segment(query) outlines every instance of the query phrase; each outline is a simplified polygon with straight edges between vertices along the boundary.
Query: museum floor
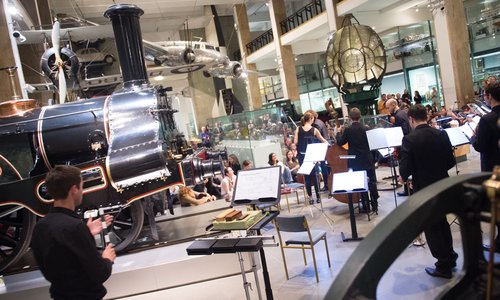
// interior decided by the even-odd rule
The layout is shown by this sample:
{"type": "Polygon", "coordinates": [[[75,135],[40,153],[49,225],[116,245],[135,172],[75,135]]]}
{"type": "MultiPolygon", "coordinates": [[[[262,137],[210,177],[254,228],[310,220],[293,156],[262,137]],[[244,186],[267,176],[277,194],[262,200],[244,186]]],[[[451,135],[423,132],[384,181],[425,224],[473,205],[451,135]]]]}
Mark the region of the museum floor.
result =
{"type": "MultiPolygon", "coordinates": [[[[331,199],[323,201],[326,214],[334,223],[330,226],[325,218],[318,209],[306,207],[302,204],[298,206],[292,199],[290,215],[305,214],[312,228],[326,230],[327,234],[332,266],[328,268],[323,244],[318,242],[316,255],[318,263],[320,283],[316,283],[310,252],[308,254],[309,265],[304,266],[301,251],[288,249],[285,253],[289,267],[290,280],[286,280],[280,251],[278,247],[269,247],[265,249],[274,298],[290,300],[299,299],[322,299],[347,259],[360,242],[342,242],[340,232],[350,233],[350,229],[347,205],[331,199]]],[[[377,290],[377,299],[433,299],[453,281],[431,277],[425,273],[424,267],[433,265],[434,261],[427,247],[418,247],[410,246],[398,258],[382,278],[377,290]]],[[[245,299],[241,276],[233,276],[226,278],[213,280],[192,285],[134,296],[120,299],[245,299]]],[[[358,214],[356,218],[359,236],[365,236],[390,212],[395,208],[394,200],[392,191],[381,191],[379,214],[375,216],[368,222],[366,215],[358,214]]],[[[479,156],[472,148],[467,161],[459,163],[458,167],[461,174],[479,172],[479,156]]],[[[452,222],[451,227],[453,233],[455,250],[459,253],[458,270],[461,270],[462,260],[461,241],[458,224],[452,222]]],[[[379,179],[391,174],[388,167],[382,167],[376,170],[379,179]]],[[[264,234],[275,234],[274,226],[267,226],[264,234]]],[[[252,299],[258,299],[255,287],[251,293],[252,299]]],[[[407,197],[398,197],[398,203],[405,201],[407,197]]],[[[264,299],[263,281],[261,277],[260,282],[264,299]]],[[[455,176],[455,169],[451,169],[450,176],[455,176]]],[[[253,276],[248,275],[249,282],[253,282],[253,276]]],[[[289,214],[284,208],[282,214],[289,214]]],[[[485,233],[490,232],[483,225],[485,233]]],[[[449,215],[449,222],[454,219],[449,215]]],[[[162,251],[160,248],[153,251],[162,251]]]]}

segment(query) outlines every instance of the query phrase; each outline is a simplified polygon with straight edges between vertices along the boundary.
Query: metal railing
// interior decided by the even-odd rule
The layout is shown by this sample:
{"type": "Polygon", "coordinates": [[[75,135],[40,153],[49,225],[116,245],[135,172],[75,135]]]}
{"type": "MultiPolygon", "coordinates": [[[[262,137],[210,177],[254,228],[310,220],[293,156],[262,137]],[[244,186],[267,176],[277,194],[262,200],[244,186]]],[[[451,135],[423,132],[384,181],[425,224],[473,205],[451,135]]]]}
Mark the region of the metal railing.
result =
{"type": "Polygon", "coordinates": [[[274,40],[272,29],[270,29],[259,36],[246,45],[247,52],[248,54],[252,53],[266,45],[270,43],[274,40]]]}
{"type": "Polygon", "coordinates": [[[320,14],[324,11],[322,1],[320,0],[315,0],[300,9],[290,16],[280,22],[281,31],[283,35],[284,34],[299,26],[305,22],[315,17],[320,14]]]}

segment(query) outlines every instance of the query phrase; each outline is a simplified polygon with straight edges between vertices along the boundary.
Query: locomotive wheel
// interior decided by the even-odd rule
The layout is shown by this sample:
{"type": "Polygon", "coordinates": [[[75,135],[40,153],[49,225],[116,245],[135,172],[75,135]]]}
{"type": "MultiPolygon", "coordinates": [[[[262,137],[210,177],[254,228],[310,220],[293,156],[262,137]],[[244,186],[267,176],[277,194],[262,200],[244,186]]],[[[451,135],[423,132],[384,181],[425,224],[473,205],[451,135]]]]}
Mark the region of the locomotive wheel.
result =
{"type": "Polygon", "coordinates": [[[0,218],[0,272],[16,262],[24,255],[30,244],[33,229],[36,222],[36,216],[28,210],[16,205],[10,205],[6,206],[2,206],[0,212],[1,217],[0,218]]]}
{"type": "Polygon", "coordinates": [[[144,209],[143,205],[141,201],[134,201],[130,206],[126,208],[121,210],[118,214],[114,216],[114,221],[109,234],[111,243],[115,245],[114,247],[115,251],[119,252],[123,250],[132,243],[136,240],[140,233],[144,222],[144,209]]]}

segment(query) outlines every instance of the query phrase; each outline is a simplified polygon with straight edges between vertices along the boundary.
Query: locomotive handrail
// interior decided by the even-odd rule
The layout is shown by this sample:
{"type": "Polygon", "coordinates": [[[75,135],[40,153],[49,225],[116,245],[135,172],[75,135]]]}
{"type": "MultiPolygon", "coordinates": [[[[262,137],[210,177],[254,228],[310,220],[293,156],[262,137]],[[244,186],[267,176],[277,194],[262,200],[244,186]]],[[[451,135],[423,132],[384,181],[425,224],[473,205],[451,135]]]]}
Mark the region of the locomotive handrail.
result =
{"type": "Polygon", "coordinates": [[[33,119],[16,122],[5,124],[1,124],[0,127],[5,127],[14,125],[25,124],[33,122],[37,122],[41,120],[46,120],[58,118],[63,117],[80,114],[87,113],[92,113],[94,116],[94,118],[98,118],[95,114],[96,111],[100,111],[103,109],[91,109],[87,110],[75,112],[64,114],[57,115],[46,117],[33,119]]]}

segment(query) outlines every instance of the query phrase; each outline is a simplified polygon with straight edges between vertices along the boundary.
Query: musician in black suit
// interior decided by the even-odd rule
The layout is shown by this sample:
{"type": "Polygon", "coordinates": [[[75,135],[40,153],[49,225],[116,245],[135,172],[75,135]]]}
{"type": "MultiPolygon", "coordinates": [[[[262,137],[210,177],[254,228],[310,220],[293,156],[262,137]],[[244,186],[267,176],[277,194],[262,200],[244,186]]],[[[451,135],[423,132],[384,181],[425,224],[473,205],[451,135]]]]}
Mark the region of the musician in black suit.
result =
{"type": "MultiPolygon", "coordinates": [[[[378,201],[379,195],[377,189],[377,181],[373,157],[370,151],[366,133],[367,128],[358,121],[360,121],[361,113],[358,108],[354,107],[349,111],[349,116],[352,121],[352,125],[342,130],[336,137],[337,144],[341,146],[347,143],[349,144],[348,155],[355,155],[355,159],[348,159],[348,166],[354,171],[366,170],[368,178],[368,185],[370,193],[372,210],[376,212],[378,211],[378,201]]],[[[369,211],[369,204],[368,193],[362,193],[362,200],[363,210],[369,211]]]]}
{"type": "MultiPolygon", "coordinates": [[[[417,192],[427,186],[440,180],[448,177],[448,170],[454,166],[455,162],[451,143],[445,131],[441,131],[431,127],[427,123],[427,112],[424,106],[417,104],[410,108],[408,115],[410,126],[415,129],[403,138],[402,143],[401,152],[400,171],[401,179],[404,183],[411,174],[412,176],[413,190],[417,192]]],[[[442,216],[424,230],[431,253],[437,260],[434,268],[429,267],[424,269],[429,275],[439,277],[448,278],[452,278],[452,270],[456,265],[456,260],[458,256],[453,249],[452,236],[446,216],[442,216]]]]}

